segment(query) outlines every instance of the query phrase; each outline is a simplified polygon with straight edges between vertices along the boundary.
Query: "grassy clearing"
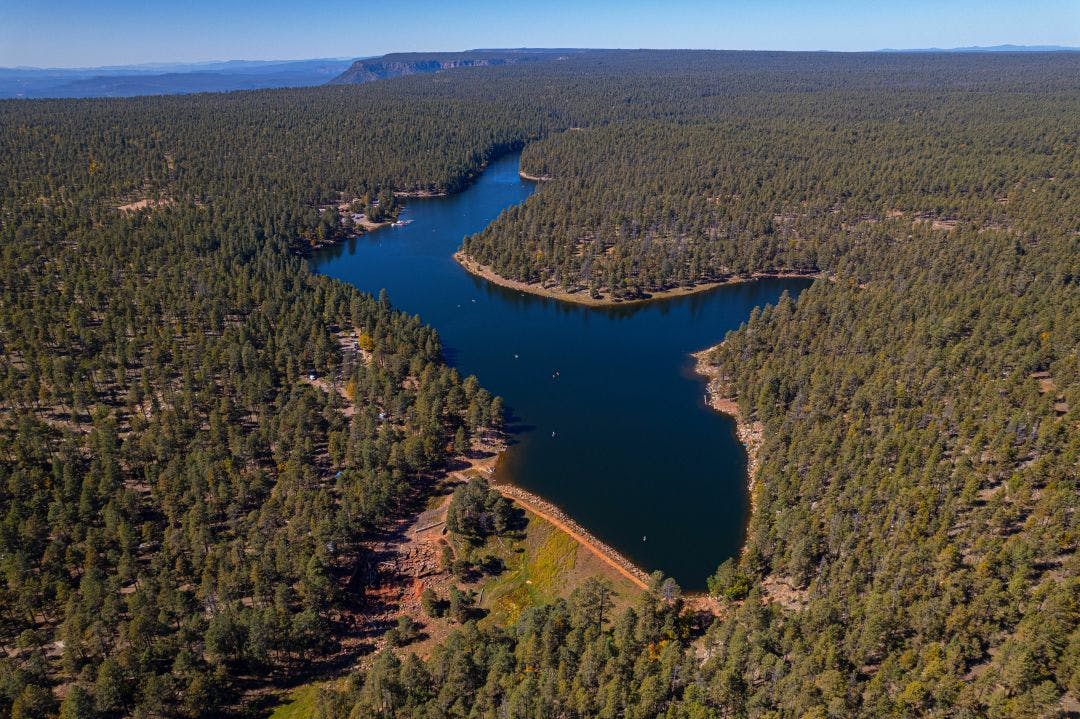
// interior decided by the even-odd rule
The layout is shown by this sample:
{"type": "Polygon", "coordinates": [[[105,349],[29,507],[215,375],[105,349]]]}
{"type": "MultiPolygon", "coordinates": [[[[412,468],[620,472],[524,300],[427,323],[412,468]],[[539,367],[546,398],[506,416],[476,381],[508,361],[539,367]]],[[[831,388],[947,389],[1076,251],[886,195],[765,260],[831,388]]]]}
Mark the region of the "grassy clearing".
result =
{"type": "Polygon", "coordinates": [[[440,508],[447,500],[447,495],[441,492],[437,492],[428,497],[425,503],[424,511],[428,511],[440,508]]]}
{"type": "Polygon", "coordinates": [[[506,571],[482,584],[482,606],[490,611],[484,622],[506,625],[514,623],[526,609],[548,603],[559,597],[566,597],[589,576],[599,576],[608,580],[616,591],[617,603],[621,604],[629,601],[639,591],[630,582],[588,551],[583,550],[575,540],[536,515],[529,514],[524,539],[512,541],[498,539],[490,541],[482,551],[500,556],[506,566],[506,571]]]}
{"type": "Polygon", "coordinates": [[[576,562],[578,546],[572,539],[542,520],[530,515],[524,540],[515,541],[489,542],[489,550],[502,558],[507,568],[501,575],[492,578],[483,585],[484,606],[491,611],[486,621],[505,625],[515,622],[525,609],[549,602],[559,594],[560,579],[572,570],[576,562]]]}
{"type": "Polygon", "coordinates": [[[328,686],[328,682],[318,681],[296,687],[285,694],[281,702],[270,715],[268,719],[309,719],[314,713],[319,693],[323,688],[328,686]]]}

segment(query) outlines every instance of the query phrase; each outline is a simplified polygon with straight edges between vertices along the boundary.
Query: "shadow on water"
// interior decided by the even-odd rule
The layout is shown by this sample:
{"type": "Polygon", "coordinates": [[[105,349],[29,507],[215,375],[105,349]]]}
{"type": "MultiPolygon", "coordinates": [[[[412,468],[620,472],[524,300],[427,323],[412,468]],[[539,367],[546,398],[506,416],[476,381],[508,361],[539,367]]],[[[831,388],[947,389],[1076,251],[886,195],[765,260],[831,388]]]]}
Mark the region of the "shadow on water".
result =
{"type": "Polygon", "coordinates": [[[517,444],[517,438],[537,430],[536,426],[529,423],[517,412],[513,406],[504,405],[504,428],[509,435],[509,444],[517,444]]]}
{"type": "Polygon", "coordinates": [[[476,374],[487,389],[506,398],[514,440],[499,466],[499,476],[545,497],[646,570],[661,569],[689,589],[699,589],[720,561],[739,552],[749,507],[745,475],[746,459],[731,420],[704,407],[704,382],[693,373],[689,353],[713,344],[747,319],[754,307],[776,302],[784,291],[796,294],[811,283],[805,279],[766,279],[648,303],[596,308],[566,303],[495,285],[466,273],[450,257],[466,235],[480,231],[509,206],[523,202],[536,188],[517,176],[518,155],[512,154],[492,163],[469,189],[450,197],[410,201],[404,215],[413,222],[405,227],[384,229],[319,251],[310,259],[313,269],[374,293],[385,287],[395,305],[438,328],[447,360],[463,374],[476,374]]]}

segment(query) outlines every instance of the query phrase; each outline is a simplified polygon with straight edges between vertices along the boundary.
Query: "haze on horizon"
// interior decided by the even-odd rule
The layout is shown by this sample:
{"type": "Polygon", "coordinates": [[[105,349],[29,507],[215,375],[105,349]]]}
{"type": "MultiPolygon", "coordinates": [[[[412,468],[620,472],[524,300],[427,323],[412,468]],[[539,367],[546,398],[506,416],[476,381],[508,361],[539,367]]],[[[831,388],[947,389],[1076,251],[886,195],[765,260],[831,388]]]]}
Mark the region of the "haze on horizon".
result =
{"type": "Polygon", "coordinates": [[[316,8],[282,0],[264,2],[192,0],[179,11],[173,6],[129,0],[105,0],[91,5],[71,0],[0,7],[0,67],[86,67],[156,63],[372,56],[401,51],[446,51],[488,47],[693,48],[705,49],[870,51],[885,48],[945,48],[1009,44],[1080,46],[1080,3],[1064,0],[1034,0],[1026,5],[1003,0],[915,0],[909,3],[868,3],[857,0],[820,0],[806,4],[797,0],[681,0],[668,4],[637,0],[578,3],[562,0],[522,7],[494,0],[466,0],[463,4],[414,0],[373,6],[348,0],[328,0],[316,8]]]}

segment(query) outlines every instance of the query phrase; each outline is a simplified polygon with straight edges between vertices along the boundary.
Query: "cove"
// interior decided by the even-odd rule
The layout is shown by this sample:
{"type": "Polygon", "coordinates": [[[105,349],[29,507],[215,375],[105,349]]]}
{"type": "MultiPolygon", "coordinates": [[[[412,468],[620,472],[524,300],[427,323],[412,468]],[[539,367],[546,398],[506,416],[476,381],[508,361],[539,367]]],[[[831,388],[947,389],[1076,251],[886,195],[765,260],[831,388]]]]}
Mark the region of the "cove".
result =
{"type": "Polygon", "coordinates": [[[721,287],[704,293],[640,304],[601,308],[584,307],[507,289],[469,275],[451,258],[464,236],[483,230],[503,209],[526,200],[536,185],[519,177],[517,153],[492,162],[470,187],[457,195],[410,201],[401,217],[412,222],[404,227],[383,229],[316,252],[309,262],[314,270],[375,294],[385,287],[395,307],[420,316],[439,331],[448,361],[464,375],[475,374],[488,390],[503,397],[511,414],[512,444],[499,464],[495,480],[508,480],[558,505],[584,527],[646,571],[661,570],[689,590],[700,590],[720,562],[739,553],[749,510],[745,451],[735,435],[734,421],[709,409],[704,402],[704,381],[693,374],[690,353],[716,343],[747,319],[754,307],[776,302],[785,289],[794,296],[811,283],[806,279],[767,279],[721,287]]]}

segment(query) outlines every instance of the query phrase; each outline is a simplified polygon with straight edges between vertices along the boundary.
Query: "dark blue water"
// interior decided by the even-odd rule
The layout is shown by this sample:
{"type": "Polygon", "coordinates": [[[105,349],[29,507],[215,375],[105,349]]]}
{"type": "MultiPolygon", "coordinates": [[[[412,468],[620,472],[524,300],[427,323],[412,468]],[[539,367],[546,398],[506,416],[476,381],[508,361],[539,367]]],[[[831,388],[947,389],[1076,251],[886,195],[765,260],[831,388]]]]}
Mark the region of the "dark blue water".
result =
{"type": "Polygon", "coordinates": [[[402,216],[413,223],[401,228],[387,228],[319,252],[311,261],[314,269],[374,293],[385,287],[393,304],[439,329],[450,362],[464,375],[473,374],[492,392],[503,396],[519,431],[496,474],[548,499],[647,571],[659,569],[688,589],[700,589],[719,563],[740,551],[749,506],[744,451],[734,434],[734,422],[704,406],[704,383],[692,373],[689,353],[720,341],[726,332],[745,321],[754,307],[775,302],[786,288],[792,295],[808,285],[809,281],[772,279],[720,288],[709,293],[607,309],[581,307],[502,288],[467,274],[451,257],[464,236],[482,230],[505,208],[522,201],[536,188],[518,177],[518,155],[494,161],[471,188],[451,197],[411,201],[402,216]]]}

